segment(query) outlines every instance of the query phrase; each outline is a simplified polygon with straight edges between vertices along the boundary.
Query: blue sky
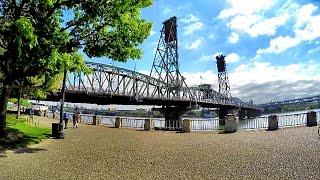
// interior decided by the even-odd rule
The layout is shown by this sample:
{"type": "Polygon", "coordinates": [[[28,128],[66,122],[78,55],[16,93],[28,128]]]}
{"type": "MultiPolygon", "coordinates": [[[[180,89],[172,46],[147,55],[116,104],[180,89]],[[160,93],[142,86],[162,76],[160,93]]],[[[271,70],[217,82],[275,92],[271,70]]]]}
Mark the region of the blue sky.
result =
{"type": "Polygon", "coordinates": [[[87,60],[109,64],[136,70],[147,74],[150,70],[163,21],[173,16],[178,17],[178,34],[180,62],[180,70],[185,77],[188,85],[197,85],[201,83],[211,83],[217,91],[217,71],[214,56],[220,53],[226,55],[232,94],[247,101],[252,99],[257,103],[316,95],[320,94],[319,84],[320,80],[320,2],[315,0],[257,0],[253,1],[245,0],[183,0],[154,0],[154,4],[142,11],[142,17],[153,23],[153,28],[150,35],[141,46],[144,52],[142,59],[135,61],[130,60],[126,63],[117,63],[103,58],[87,60]]]}

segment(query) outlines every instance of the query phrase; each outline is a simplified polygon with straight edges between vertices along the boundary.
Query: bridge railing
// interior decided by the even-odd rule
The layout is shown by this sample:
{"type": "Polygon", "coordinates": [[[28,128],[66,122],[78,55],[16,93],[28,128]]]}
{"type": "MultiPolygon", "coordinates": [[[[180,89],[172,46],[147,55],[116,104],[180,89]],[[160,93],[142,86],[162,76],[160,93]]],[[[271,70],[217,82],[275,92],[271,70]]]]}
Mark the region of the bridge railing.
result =
{"type": "Polygon", "coordinates": [[[81,121],[86,124],[92,124],[93,122],[94,115],[92,114],[81,114],[80,117],[81,117],[81,121]]]}
{"type": "Polygon", "coordinates": [[[113,116],[101,116],[100,123],[101,124],[106,126],[113,127],[115,126],[115,118],[117,117],[113,116]]]}
{"type": "Polygon", "coordinates": [[[219,119],[192,119],[190,120],[191,124],[191,130],[194,131],[210,131],[217,130],[221,130],[225,127],[219,125],[219,119]]]}
{"type": "Polygon", "coordinates": [[[297,126],[306,125],[307,121],[307,113],[300,113],[296,114],[280,115],[278,115],[278,126],[281,127],[286,127],[297,126]]]}
{"type": "Polygon", "coordinates": [[[145,119],[147,118],[137,118],[125,117],[123,118],[122,116],[121,120],[122,118],[122,126],[125,128],[134,128],[143,129],[144,127],[145,119]]]}
{"type": "Polygon", "coordinates": [[[268,127],[268,117],[258,117],[256,118],[241,120],[238,121],[238,129],[241,130],[245,130],[262,129],[267,129],[268,127]]]}
{"type": "Polygon", "coordinates": [[[155,129],[164,129],[165,127],[165,119],[163,118],[154,118],[153,121],[154,121],[154,125],[155,129]]]}

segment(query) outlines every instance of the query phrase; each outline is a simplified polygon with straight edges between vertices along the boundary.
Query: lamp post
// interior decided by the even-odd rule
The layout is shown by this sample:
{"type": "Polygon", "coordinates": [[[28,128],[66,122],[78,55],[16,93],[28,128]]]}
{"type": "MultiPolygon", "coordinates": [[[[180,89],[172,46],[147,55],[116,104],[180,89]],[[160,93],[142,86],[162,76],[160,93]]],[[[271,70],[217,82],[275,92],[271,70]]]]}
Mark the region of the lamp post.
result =
{"type": "Polygon", "coordinates": [[[64,106],[65,96],[66,80],[67,71],[65,67],[64,72],[63,79],[63,83],[61,91],[61,97],[62,95],[60,102],[60,116],[59,131],[60,138],[63,139],[64,137],[63,124],[63,120],[64,106]]]}

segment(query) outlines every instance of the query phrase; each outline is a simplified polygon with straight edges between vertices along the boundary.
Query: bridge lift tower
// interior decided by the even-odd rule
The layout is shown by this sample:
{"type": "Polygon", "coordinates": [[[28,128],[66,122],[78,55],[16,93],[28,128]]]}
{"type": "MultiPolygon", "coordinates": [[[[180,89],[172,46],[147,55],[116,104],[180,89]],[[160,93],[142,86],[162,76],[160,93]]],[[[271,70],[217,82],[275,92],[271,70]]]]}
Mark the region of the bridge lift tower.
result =
{"type": "Polygon", "coordinates": [[[167,98],[178,96],[180,92],[184,82],[184,78],[180,75],[178,59],[179,58],[178,51],[177,28],[177,17],[173,17],[163,22],[163,26],[158,44],[155,55],[152,67],[150,74],[151,77],[155,77],[167,84],[167,87],[162,88],[167,91],[163,92],[166,94],[167,98]]]}
{"type": "Polygon", "coordinates": [[[231,96],[230,86],[229,84],[228,75],[227,71],[226,66],[225,56],[223,55],[218,55],[220,56],[216,56],[217,63],[218,75],[219,89],[219,93],[221,94],[225,97],[230,98],[231,96]]]}
{"type": "MultiPolygon", "coordinates": [[[[163,22],[163,26],[158,44],[155,55],[151,71],[150,76],[158,79],[166,83],[164,83],[163,87],[160,87],[161,93],[165,95],[165,98],[178,99],[183,91],[183,87],[186,86],[185,79],[180,73],[179,68],[179,64],[178,60],[179,56],[178,51],[177,28],[177,19],[175,16],[163,22]]],[[[174,106],[170,104],[163,105],[161,112],[165,115],[165,125],[166,129],[178,130],[181,128],[182,120],[182,115],[187,111],[187,107],[174,106]]]]}
{"type": "MultiPolygon", "coordinates": [[[[228,75],[226,67],[225,55],[218,55],[217,57],[216,55],[218,74],[219,92],[220,93],[226,98],[225,101],[232,97],[229,83],[228,75]]],[[[221,125],[225,125],[225,121],[224,120],[226,116],[228,113],[228,109],[222,108],[220,108],[219,111],[219,124],[221,125]]]]}

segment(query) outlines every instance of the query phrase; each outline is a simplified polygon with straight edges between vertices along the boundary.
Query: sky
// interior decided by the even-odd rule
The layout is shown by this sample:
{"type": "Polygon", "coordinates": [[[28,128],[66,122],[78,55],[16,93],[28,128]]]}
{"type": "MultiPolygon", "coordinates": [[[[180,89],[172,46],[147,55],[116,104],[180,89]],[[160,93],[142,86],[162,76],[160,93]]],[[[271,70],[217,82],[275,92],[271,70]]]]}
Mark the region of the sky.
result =
{"type": "Polygon", "coordinates": [[[142,10],[142,18],[154,23],[149,37],[140,46],[144,53],[143,57],[139,60],[130,60],[126,63],[120,63],[104,58],[86,58],[86,60],[113,65],[149,74],[152,64],[163,21],[173,16],[178,17],[178,34],[180,71],[186,79],[186,83],[191,86],[207,83],[212,84],[214,89],[218,92],[218,81],[215,55],[222,54],[226,56],[227,66],[232,96],[237,97],[245,101],[253,100],[256,104],[317,95],[320,93],[320,0],[225,0],[155,0],[152,6],[142,10]]]}

